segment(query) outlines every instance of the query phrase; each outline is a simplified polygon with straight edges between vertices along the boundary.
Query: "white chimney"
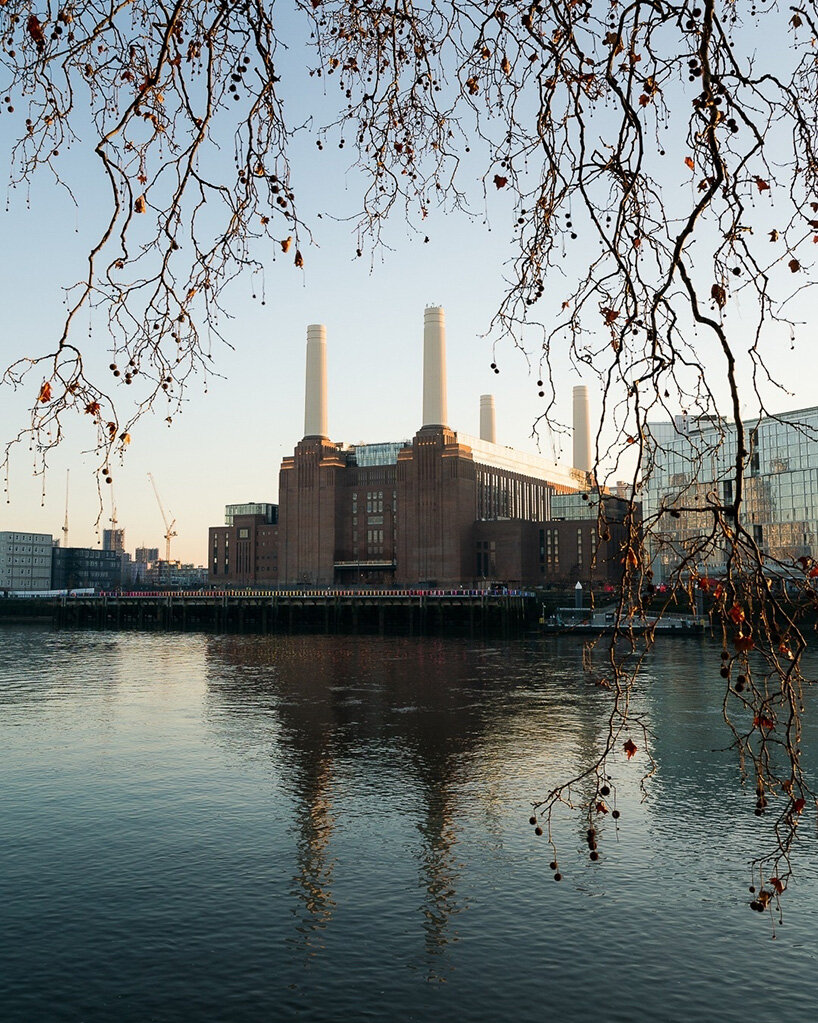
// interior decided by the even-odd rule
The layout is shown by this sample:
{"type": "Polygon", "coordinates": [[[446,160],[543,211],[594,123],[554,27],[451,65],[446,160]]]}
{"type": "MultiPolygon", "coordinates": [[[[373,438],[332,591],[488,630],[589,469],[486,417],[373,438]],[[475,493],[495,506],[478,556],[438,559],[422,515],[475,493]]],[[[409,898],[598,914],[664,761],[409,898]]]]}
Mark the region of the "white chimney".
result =
{"type": "Polygon", "coordinates": [[[429,307],[425,308],[424,321],[423,392],[423,426],[447,426],[446,365],[445,340],[445,315],[442,307],[429,307]]]}
{"type": "Polygon", "coordinates": [[[325,325],[312,324],[307,327],[305,410],[305,437],[328,437],[327,404],[326,334],[325,325]]]}
{"type": "Polygon", "coordinates": [[[492,443],[496,443],[496,429],[495,400],[494,395],[480,395],[480,439],[492,443]]]}
{"type": "Polygon", "coordinates": [[[573,468],[588,472],[592,468],[591,445],[591,436],[588,387],[583,385],[573,387],[573,468]]]}

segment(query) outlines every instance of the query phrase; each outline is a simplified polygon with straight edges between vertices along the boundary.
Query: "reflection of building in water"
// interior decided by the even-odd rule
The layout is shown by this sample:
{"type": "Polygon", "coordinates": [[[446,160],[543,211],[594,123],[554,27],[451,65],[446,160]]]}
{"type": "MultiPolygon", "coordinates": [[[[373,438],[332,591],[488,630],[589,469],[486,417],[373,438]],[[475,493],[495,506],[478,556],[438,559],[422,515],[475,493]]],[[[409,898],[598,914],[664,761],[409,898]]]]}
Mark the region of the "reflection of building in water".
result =
{"type": "Polygon", "coordinates": [[[224,526],[211,526],[208,539],[209,579],[214,585],[412,585],[455,586],[503,582],[510,585],[616,581],[621,575],[621,550],[625,534],[621,515],[612,515],[603,529],[593,520],[552,522],[552,500],[562,494],[578,494],[591,486],[590,435],[587,388],[575,388],[574,468],[496,443],[493,396],[481,396],[480,438],[448,426],[444,311],[437,306],[425,309],[422,426],[411,440],[349,446],[330,440],[327,414],[326,331],[320,324],[307,327],[307,363],[304,435],[279,469],[279,506],[246,506],[247,512],[227,514],[224,526]]]}
{"type": "MultiPolygon", "coordinates": [[[[653,544],[653,567],[658,582],[692,554],[694,566],[718,573],[724,569],[726,551],[723,546],[709,547],[699,555],[703,538],[712,529],[713,517],[707,506],[714,504],[729,506],[734,499],[733,467],[736,456],[736,430],[727,420],[678,416],[673,422],[650,425],[650,457],[654,466],[643,496],[644,516],[656,515],[664,508],[682,507],[677,516],[662,514],[653,544]]],[[[744,522],[765,555],[789,565],[802,556],[818,558],[818,407],[745,422],[749,446],[743,502],[744,522]]]]}
{"type": "Polygon", "coordinates": [[[292,940],[309,952],[319,946],[319,935],[331,921],[335,907],[332,888],[336,859],[330,846],[337,817],[333,810],[334,773],[335,769],[333,748],[337,719],[329,699],[334,690],[318,668],[319,683],[316,687],[316,656],[304,650],[304,638],[292,640],[286,636],[272,641],[258,637],[223,637],[208,642],[207,655],[213,669],[209,674],[208,700],[218,719],[236,727],[228,728],[230,750],[257,751],[260,744],[266,755],[273,759],[282,776],[282,787],[294,802],[295,867],[290,892],[300,906],[294,910],[296,936],[292,940]]]}
{"type": "Polygon", "coordinates": [[[422,909],[424,917],[425,949],[431,975],[436,973],[435,960],[444,954],[449,943],[457,940],[457,934],[451,930],[451,919],[464,908],[464,898],[458,897],[457,884],[460,878],[460,865],[456,847],[459,840],[454,824],[457,817],[456,801],[451,781],[445,777],[433,779],[429,776],[420,779],[425,791],[424,805],[425,814],[417,826],[423,843],[418,852],[420,882],[425,891],[422,909]]]}
{"type": "Polygon", "coordinates": [[[416,836],[407,855],[405,842],[382,845],[381,884],[407,883],[419,885],[423,957],[435,975],[443,968],[440,957],[453,939],[450,920],[465,906],[458,889],[458,794],[487,726],[503,735],[503,724],[486,722],[459,670],[469,671],[469,663],[444,656],[439,643],[409,644],[406,659],[401,657],[402,644],[310,637],[221,637],[210,642],[209,701],[217,719],[231,727],[230,746],[258,751],[259,734],[266,735],[284,787],[294,801],[295,866],[292,894],[301,908],[296,913],[297,942],[313,949],[336,912],[334,888],[342,864],[338,861],[339,828],[353,827],[363,804],[368,818],[394,836],[394,814],[405,822],[405,805],[411,805],[416,836]],[[371,819],[370,792],[361,791],[360,764],[383,764],[382,772],[376,768],[379,809],[371,819]]]}
{"type": "MultiPolygon", "coordinates": [[[[307,952],[346,933],[351,925],[377,936],[382,920],[368,922],[367,914],[396,912],[395,906],[415,905],[412,922],[405,931],[410,966],[438,979],[449,973],[449,949],[458,939],[460,914],[470,906],[463,843],[467,833],[501,852],[509,826],[522,841],[538,842],[526,827],[527,811],[509,822],[509,809],[539,795],[546,773],[565,770],[566,757],[584,767],[595,746],[590,739],[606,727],[609,706],[595,699],[584,705],[575,696],[578,668],[576,647],[571,643],[567,657],[552,643],[546,669],[538,654],[523,672],[520,658],[512,651],[512,674],[507,669],[508,650],[475,651],[465,644],[446,641],[313,636],[288,637],[228,636],[208,639],[208,709],[230,750],[269,758],[279,780],[277,787],[291,801],[292,869],[281,867],[292,880],[288,899],[293,912],[292,942],[307,952]],[[363,905],[341,901],[352,892],[359,896],[363,905]],[[554,702],[543,691],[544,678],[557,696],[554,702]]],[[[548,861],[548,851],[542,843],[533,848],[548,861]]]]}
{"type": "Polygon", "coordinates": [[[297,858],[298,870],[294,878],[298,888],[298,893],[307,912],[306,926],[299,926],[305,945],[311,946],[313,933],[327,926],[332,917],[335,905],[332,895],[332,883],[335,860],[331,857],[329,848],[334,824],[331,795],[332,783],[332,758],[318,758],[310,777],[305,771],[298,781],[299,794],[304,811],[300,816],[300,825],[297,843],[297,858]]]}

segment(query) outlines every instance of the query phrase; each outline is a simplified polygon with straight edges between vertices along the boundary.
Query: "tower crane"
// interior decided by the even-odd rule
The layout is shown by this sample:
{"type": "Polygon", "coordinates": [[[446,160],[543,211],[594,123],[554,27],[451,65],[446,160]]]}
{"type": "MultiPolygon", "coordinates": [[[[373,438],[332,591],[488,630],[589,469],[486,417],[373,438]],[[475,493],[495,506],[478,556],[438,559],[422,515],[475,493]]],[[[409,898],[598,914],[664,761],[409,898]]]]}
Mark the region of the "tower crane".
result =
{"type": "Polygon", "coordinates": [[[171,539],[179,534],[173,528],[176,522],[175,518],[169,522],[158,491],[153,475],[149,471],[148,476],[151,482],[164,523],[166,531],[164,535],[166,543],[166,561],[170,562],[171,544],[171,539]]]}
{"type": "Polygon", "coordinates": [[[66,469],[66,485],[65,508],[65,514],[64,523],[62,528],[63,540],[63,547],[68,548],[69,526],[68,513],[69,491],[69,478],[70,470],[66,469]]]}

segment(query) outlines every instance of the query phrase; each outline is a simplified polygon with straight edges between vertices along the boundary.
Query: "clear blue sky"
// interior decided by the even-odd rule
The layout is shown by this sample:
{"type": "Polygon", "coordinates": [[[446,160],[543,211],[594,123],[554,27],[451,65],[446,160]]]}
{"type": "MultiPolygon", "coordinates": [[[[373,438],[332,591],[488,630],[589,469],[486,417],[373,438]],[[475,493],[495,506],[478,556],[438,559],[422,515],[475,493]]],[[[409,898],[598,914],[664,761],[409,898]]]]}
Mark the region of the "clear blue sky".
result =
{"type": "MultiPolygon", "coordinates": [[[[354,259],[356,244],[351,225],[315,216],[321,210],[342,214],[355,208],[356,176],[347,172],[347,152],[318,154],[309,137],[296,151],[294,184],[301,211],[313,229],[316,246],[304,246],[304,271],[264,250],[266,305],[252,298],[260,283],[243,278],[231,288],[228,305],[234,319],[223,327],[235,350],[214,346],[214,368],[223,375],[190,387],[186,409],[168,429],[161,409],[138,425],[124,464],[113,466],[119,525],[126,529],[126,550],[141,545],[162,546],[163,523],[146,473],[153,472],[165,506],[177,520],[173,556],[185,561],[205,562],[207,526],[222,522],[225,503],[277,500],[279,463],[303,435],[304,342],[307,323],[325,323],[328,337],[330,435],[335,440],[349,443],[410,438],[421,424],[422,313],[426,304],[442,304],[447,314],[449,416],[452,427],[477,434],[480,393],[495,393],[499,442],[533,452],[532,425],[542,406],[536,387],[537,373],[508,345],[498,351],[499,377],[489,367],[495,356],[482,337],[502,297],[513,224],[505,194],[490,195],[485,219],[433,213],[424,225],[430,244],[396,219],[388,233],[389,246],[370,259],[354,259]]],[[[87,241],[106,212],[97,196],[103,186],[96,163],[77,146],[65,159],[65,169],[79,199],[80,209],[44,174],[33,183],[29,198],[20,190],[8,191],[8,209],[2,216],[0,355],[3,367],[16,357],[47,348],[58,335],[64,308],[61,288],[81,277],[87,241]]],[[[10,480],[10,503],[0,504],[0,528],[59,533],[64,518],[65,470],[71,468],[70,543],[95,545],[98,502],[87,418],[67,422],[68,438],[51,460],[45,486],[32,473],[33,458],[25,444],[15,452],[10,480]]],[[[774,408],[795,408],[818,403],[814,374],[803,372],[803,357],[784,346],[775,361],[794,394],[771,400],[774,408]]],[[[21,396],[0,389],[0,438],[6,440],[21,426],[41,380],[36,376],[21,396]]],[[[557,417],[570,423],[572,384],[591,383],[594,414],[594,381],[580,378],[559,355],[553,362],[560,389],[557,417]]],[[[570,460],[570,439],[544,435],[539,446],[545,456],[570,460]]],[[[0,158],[7,162],[14,121],[4,114],[0,122],[0,158]]],[[[104,333],[90,340],[106,365],[104,333]]],[[[472,177],[478,210],[482,201],[476,170],[472,177]]],[[[87,319],[78,336],[87,338],[87,319]]]]}

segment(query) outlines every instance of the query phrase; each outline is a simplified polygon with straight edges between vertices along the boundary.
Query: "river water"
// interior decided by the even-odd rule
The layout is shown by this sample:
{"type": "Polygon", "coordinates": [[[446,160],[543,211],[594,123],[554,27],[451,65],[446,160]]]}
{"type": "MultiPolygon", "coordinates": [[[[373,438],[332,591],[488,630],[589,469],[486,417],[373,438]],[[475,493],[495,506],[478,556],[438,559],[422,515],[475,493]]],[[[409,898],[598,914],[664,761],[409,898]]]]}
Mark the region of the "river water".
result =
{"type": "Polygon", "coordinates": [[[667,639],[646,662],[637,699],[653,730],[656,771],[644,802],[639,797],[644,752],[615,765],[619,829],[608,817],[600,827],[600,861],[589,862],[583,821],[566,814],[557,825],[562,883],[552,880],[550,847],[528,826],[531,802],[587,759],[605,728],[609,696],[583,673],[580,643],[555,637],[495,645],[459,639],[223,636],[79,632],[0,627],[0,1019],[5,1021],[508,1020],[813,1021],[818,1007],[818,860],[813,826],[805,824],[781,926],[748,909],[749,860],[763,848],[765,822],[754,817],[752,794],[741,790],[720,712],[719,649],[705,639],[667,639]]]}

